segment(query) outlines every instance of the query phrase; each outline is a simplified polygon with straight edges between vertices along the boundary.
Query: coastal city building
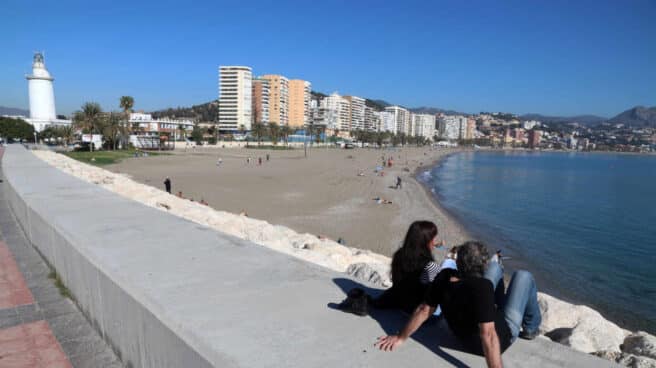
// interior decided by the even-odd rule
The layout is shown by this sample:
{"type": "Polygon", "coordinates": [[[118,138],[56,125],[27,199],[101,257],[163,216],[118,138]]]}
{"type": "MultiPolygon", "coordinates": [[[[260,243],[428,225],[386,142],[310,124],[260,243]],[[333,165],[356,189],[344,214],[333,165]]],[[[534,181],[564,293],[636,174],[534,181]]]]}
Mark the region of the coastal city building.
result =
{"type": "Polygon", "coordinates": [[[289,80],[289,126],[295,128],[300,128],[310,123],[311,111],[310,112],[311,89],[311,83],[303,80],[289,80]]]}
{"type": "Polygon", "coordinates": [[[163,135],[172,138],[168,140],[180,140],[189,137],[194,127],[194,122],[189,119],[177,119],[161,118],[159,119],[153,118],[151,114],[138,112],[129,114],[129,122],[132,128],[132,133],[129,138],[132,145],[137,148],[159,148],[163,135]]]}
{"type": "Polygon", "coordinates": [[[472,117],[468,117],[467,119],[464,137],[465,140],[471,140],[476,138],[476,119],[472,117]]]}
{"type": "Polygon", "coordinates": [[[355,96],[345,96],[343,98],[349,102],[349,131],[360,130],[364,130],[365,108],[365,99],[355,96]]]}
{"type": "Polygon", "coordinates": [[[327,129],[334,130],[338,130],[341,132],[348,132],[350,128],[350,101],[335,92],[321,100],[321,105],[326,111],[325,113],[330,119],[327,129]]]}
{"type": "Polygon", "coordinates": [[[411,130],[410,125],[411,125],[410,118],[410,112],[406,109],[399,106],[389,106],[385,108],[385,111],[392,113],[394,116],[395,125],[395,129],[392,133],[402,133],[409,134],[411,130]]]}
{"type": "Polygon", "coordinates": [[[270,88],[268,80],[259,78],[253,78],[252,85],[252,123],[269,123],[269,94],[270,88]]]}
{"type": "Polygon", "coordinates": [[[530,130],[537,126],[538,127],[542,126],[540,125],[542,124],[538,121],[534,120],[529,120],[522,122],[522,128],[523,128],[528,131],[529,130],[530,130]]]}
{"type": "MultiPolygon", "coordinates": [[[[467,128],[468,117],[457,115],[445,115],[440,117],[438,121],[438,133],[440,137],[446,139],[450,140],[454,140],[465,139],[467,128]]],[[[475,121],[474,124],[475,127],[475,121]]]]}
{"type": "Polygon", "coordinates": [[[381,111],[376,114],[379,116],[380,126],[379,130],[382,131],[393,133],[396,131],[396,124],[395,113],[388,111],[381,111]]]}
{"type": "Polygon", "coordinates": [[[35,53],[32,66],[32,74],[26,76],[28,83],[30,117],[23,119],[34,126],[35,131],[39,132],[49,126],[70,125],[72,121],[63,119],[58,119],[56,113],[53,83],[54,79],[46,68],[43,54],[39,53],[35,53]]]}
{"type": "Polygon", "coordinates": [[[364,129],[367,131],[380,131],[380,114],[374,109],[365,105],[364,116],[364,129]]]}
{"type": "Polygon", "coordinates": [[[429,114],[412,114],[413,135],[417,136],[421,136],[432,140],[435,134],[435,121],[436,123],[435,115],[429,114]]]}
{"type": "Polygon", "coordinates": [[[219,66],[219,130],[229,132],[235,132],[239,130],[251,130],[252,116],[252,71],[250,67],[244,66],[219,66]]]}
{"type": "Polygon", "coordinates": [[[259,78],[269,80],[269,123],[276,123],[280,125],[287,125],[289,122],[289,82],[286,77],[279,75],[264,75],[259,78]]]}

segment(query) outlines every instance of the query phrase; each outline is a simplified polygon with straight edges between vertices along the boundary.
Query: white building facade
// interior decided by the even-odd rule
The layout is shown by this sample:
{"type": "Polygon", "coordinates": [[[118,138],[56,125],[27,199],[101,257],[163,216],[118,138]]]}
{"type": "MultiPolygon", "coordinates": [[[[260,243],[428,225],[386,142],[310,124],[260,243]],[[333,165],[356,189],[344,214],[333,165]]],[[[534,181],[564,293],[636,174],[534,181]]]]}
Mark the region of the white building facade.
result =
{"type": "Polygon", "coordinates": [[[349,101],[349,121],[350,119],[349,128],[350,131],[359,130],[364,130],[365,126],[365,99],[360,97],[354,96],[348,96],[344,97],[349,101]]]}
{"type": "Polygon", "coordinates": [[[395,114],[391,112],[387,111],[382,111],[377,113],[380,122],[379,131],[384,131],[392,133],[396,132],[396,125],[395,114]]]}
{"type": "Polygon", "coordinates": [[[417,136],[421,136],[432,140],[435,134],[435,124],[436,122],[435,115],[429,114],[412,114],[413,135],[417,136]]]}
{"type": "Polygon", "coordinates": [[[219,129],[225,131],[230,131],[234,132],[238,130],[242,127],[246,130],[251,130],[252,114],[252,71],[250,67],[244,66],[219,66],[219,129]]]}
{"type": "Polygon", "coordinates": [[[445,115],[440,118],[438,122],[438,132],[439,136],[446,139],[453,140],[464,139],[466,133],[468,117],[457,115],[445,115]]]}
{"type": "Polygon", "coordinates": [[[389,106],[385,108],[385,111],[392,113],[394,115],[395,125],[395,130],[392,132],[398,134],[400,133],[411,134],[410,122],[411,124],[410,117],[410,112],[406,109],[399,106],[389,106]]]}

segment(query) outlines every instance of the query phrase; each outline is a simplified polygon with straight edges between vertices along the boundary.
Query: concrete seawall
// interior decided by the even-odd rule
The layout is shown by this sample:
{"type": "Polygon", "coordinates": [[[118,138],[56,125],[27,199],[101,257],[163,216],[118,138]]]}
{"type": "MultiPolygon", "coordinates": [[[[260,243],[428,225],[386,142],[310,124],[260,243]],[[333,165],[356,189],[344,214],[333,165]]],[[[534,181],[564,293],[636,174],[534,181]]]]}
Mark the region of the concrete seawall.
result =
{"type": "MultiPolygon", "coordinates": [[[[57,271],[85,314],[119,354],[126,365],[136,367],[398,367],[411,365],[450,366],[484,366],[484,359],[460,351],[452,338],[436,327],[426,326],[397,352],[384,353],[371,348],[376,337],[400,329],[406,318],[394,312],[374,312],[371,318],[356,317],[329,308],[328,303],[343,300],[345,291],[360,284],[343,275],[213,230],[126,199],[96,186],[83,182],[48,165],[20,146],[7,146],[2,162],[5,182],[3,186],[15,215],[32,243],[57,271]]],[[[503,355],[506,366],[563,367],[592,367],[615,366],[609,362],[540,339],[532,342],[519,341],[503,355]]]]}

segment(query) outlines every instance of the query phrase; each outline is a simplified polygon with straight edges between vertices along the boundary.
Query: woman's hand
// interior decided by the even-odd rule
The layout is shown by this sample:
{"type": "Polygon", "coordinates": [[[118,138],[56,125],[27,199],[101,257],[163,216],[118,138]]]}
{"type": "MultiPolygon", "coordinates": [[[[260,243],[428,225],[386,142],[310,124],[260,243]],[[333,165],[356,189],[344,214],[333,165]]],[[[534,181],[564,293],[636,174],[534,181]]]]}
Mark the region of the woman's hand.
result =
{"type": "Polygon", "coordinates": [[[379,337],[377,341],[374,345],[378,347],[380,350],[387,351],[392,351],[399,346],[406,340],[397,335],[391,335],[389,336],[383,336],[379,337]]]}

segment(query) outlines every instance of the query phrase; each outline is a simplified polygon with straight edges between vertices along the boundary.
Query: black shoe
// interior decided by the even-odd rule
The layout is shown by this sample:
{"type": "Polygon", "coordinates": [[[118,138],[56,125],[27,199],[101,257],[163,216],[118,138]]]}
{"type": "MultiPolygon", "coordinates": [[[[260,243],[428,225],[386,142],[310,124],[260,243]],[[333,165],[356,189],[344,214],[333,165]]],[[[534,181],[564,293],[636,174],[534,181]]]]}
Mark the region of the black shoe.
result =
{"type": "Polygon", "coordinates": [[[539,334],[538,330],[530,332],[526,330],[522,330],[519,335],[520,338],[527,340],[534,340],[539,334]]]}
{"type": "Polygon", "coordinates": [[[338,306],[339,309],[345,312],[352,313],[361,316],[366,316],[368,313],[368,296],[361,288],[356,288],[349,291],[347,298],[341,303],[338,306]]]}

